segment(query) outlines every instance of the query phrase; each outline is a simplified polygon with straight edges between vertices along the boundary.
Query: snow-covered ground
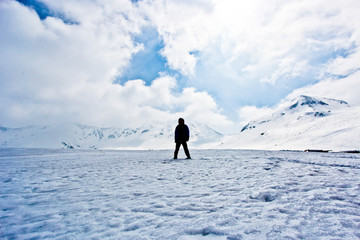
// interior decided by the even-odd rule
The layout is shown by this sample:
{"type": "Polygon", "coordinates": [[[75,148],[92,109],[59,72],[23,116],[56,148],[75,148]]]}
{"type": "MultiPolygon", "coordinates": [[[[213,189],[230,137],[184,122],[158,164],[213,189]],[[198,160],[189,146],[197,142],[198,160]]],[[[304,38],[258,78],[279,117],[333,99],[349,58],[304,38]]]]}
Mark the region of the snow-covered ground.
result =
{"type": "Polygon", "coordinates": [[[241,239],[360,239],[360,155],[340,153],[313,153],[278,151],[213,150],[191,150],[192,160],[171,160],[172,151],[116,151],[72,150],[10,149],[0,149],[0,239],[226,239],[230,240],[241,239]]]}

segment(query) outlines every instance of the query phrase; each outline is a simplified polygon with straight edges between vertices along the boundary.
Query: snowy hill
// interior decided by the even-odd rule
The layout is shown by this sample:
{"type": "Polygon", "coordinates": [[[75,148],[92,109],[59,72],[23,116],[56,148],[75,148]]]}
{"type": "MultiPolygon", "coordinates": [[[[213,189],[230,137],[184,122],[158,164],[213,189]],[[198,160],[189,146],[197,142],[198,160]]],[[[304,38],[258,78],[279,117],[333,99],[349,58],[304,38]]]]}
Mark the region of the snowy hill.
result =
{"type": "MultiPolygon", "coordinates": [[[[170,149],[174,147],[174,129],[176,125],[169,124],[165,125],[157,123],[135,128],[101,128],[85,126],[77,124],[66,124],[53,126],[39,127],[13,128],[0,127],[0,147],[25,148],[76,148],[87,149],[91,148],[96,149],[170,149]]],[[[191,131],[191,145],[200,149],[205,143],[216,141],[220,139],[222,135],[205,125],[197,123],[192,123],[188,125],[191,131]]]]}
{"type": "Polygon", "coordinates": [[[360,116],[360,109],[352,107],[345,101],[325,98],[316,98],[302,95],[298,98],[283,104],[272,114],[264,118],[249,122],[242,130],[240,134],[231,136],[226,136],[221,143],[225,148],[269,149],[290,149],[294,150],[315,149],[341,150],[360,149],[360,126],[359,122],[360,116]]]}

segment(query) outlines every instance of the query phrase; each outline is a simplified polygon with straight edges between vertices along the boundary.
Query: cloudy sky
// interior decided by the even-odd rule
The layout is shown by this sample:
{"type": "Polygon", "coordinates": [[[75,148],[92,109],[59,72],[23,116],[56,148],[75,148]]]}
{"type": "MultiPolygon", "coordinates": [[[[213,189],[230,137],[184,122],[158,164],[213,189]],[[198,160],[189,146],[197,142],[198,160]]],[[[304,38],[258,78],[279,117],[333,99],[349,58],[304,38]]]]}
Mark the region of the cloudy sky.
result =
{"type": "Polygon", "coordinates": [[[237,132],[245,122],[269,112],[282,102],[302,94],[342,99],[354,106],[360,105],[360,2],[356,0],[201,0],[30,0],[0,0],[0,126],[15,127],[73,122],[102,127],[132,127],[155,121],[175,121],[182,116],[189,122],[194,121],[206,123],[217,130],[226,133],[237,132]]]}

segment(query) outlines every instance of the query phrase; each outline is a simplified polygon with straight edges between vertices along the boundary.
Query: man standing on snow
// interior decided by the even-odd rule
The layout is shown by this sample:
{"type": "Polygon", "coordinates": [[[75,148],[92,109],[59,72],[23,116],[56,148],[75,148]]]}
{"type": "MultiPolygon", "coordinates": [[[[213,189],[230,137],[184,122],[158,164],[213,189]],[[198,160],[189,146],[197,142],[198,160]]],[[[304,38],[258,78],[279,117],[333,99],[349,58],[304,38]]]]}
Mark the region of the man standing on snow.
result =
{"type": "Polygon", "coordinates": [[[175,133],[175,140],[176,146],[174,154],[174,159],[177,159],[178,153],[181,145],[183,145],[184,151],[187,157],[187,159],[191,159],[189,151],[187,146],[187,142],[189,139],[189,129],[187,125],[185,125],[184,120],[183,118],[179,118],[177,128],[176,126],[175,133]]]}

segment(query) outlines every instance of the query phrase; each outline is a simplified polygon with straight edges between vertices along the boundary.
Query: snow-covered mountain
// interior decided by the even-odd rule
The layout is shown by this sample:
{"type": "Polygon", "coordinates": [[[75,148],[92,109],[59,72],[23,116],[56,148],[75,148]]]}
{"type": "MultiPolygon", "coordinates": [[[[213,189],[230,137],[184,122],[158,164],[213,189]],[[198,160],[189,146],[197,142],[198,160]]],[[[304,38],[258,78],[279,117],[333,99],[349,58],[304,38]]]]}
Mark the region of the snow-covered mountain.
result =
{"type": "Polygon", "coordinates": [[[264,118],[249,122],[242,130],[240,134],[224,137],[221,144],[226,148],[268,149],[290,149],[295,150],[314,149],[341,150],[360,149],[360,108],[351,107],[346,101],[324,98],[316,98],[303,95],[291,101],[281,104],[276,111],[264,118]]]}
{"type": "MultiPolygon", "coordinates": [[[[358,150],[360,146],[360,107],[351,107],[346,101],[324,98],[318,98],[306,96],[301,96],[293,100],[282,104],[270,115],[264,118],[249,122],[237,135],[222,135],[206,125],[199,123],[188,123],[191,133],[190,148],[221,148],[250,149],[291,150],[319,149],[330,150],[358,150]]],[[[11,128],[0,128],[0,147],[27,148],[76,148],[87,149],[91,148],[98,149],[174,149],[174,130],[176,123],[166,124],[155,123],[135,128],[102,128],[71,124],[41,127],[11,128]]]]}
{"type": "MultiPolygon", "coordinates": [[[[159,123],[149,124],[149,125],[136,128],[102,128],[85,126],[77,124],[65,124],[53,126],[49,126],[41,127],[35,126],[23,128],[0,128],[0,147],[10,147],[17,148],[21,147],[30,148],[78,148],[87,149],[91,148],[98,149],[170,149],[174,147],[174,130],[177,125],[169,124],[165,125],[159,123]]],[[[195,123],[189,123],[189,127],[191,131],[191,143],[193,147],[200,148],[210,142],[217,141],[223,136],[206,125],[195,123]]]]}

